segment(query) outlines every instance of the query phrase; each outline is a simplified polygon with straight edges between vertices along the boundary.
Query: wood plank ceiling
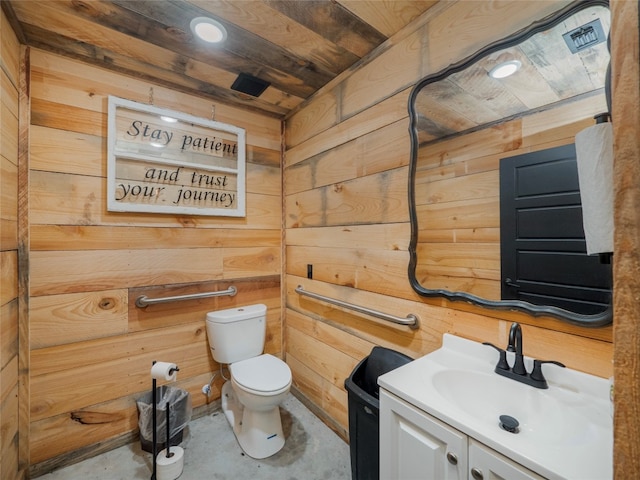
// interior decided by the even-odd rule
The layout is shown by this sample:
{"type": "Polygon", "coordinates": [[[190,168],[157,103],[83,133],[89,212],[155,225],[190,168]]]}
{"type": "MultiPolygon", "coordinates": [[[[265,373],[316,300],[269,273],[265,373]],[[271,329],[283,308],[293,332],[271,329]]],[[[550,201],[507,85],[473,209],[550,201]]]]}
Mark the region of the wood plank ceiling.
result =
{"type": "Polygon", "coordinates": [[[166,86],[173,89],[261,111],[276,117],[283,117],[338,75],[378,48],[390,37],[435,4],[436,0],[128,0],[2,0],[2,6],[24,44],[78,59],[166,86]],[[227,40],[220,45],[207,44],[195,38],[190,29],[190,21],[197,16],[208,16],[222,23],[228,32],[227,40]],[[232,90],[231,86],[241,72],[271,83],[266,91],[258,97],[232,90]]]}

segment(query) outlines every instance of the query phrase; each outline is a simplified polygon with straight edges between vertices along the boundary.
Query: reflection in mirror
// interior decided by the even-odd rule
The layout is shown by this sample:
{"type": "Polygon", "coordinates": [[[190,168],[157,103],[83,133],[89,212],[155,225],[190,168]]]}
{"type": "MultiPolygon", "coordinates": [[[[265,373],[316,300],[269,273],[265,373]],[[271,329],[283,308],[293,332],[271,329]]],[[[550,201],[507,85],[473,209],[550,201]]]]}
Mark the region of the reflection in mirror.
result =
{"type": "MultiPolygon", "coordinates": [[[[465,60],[419,82],[412,92],[409,105],[412,148],[409,187],[412,228],[409,275],[413,288],[423,296],[441,296],[451,300],[461,300],[492,308],[523,311],[538,316],[551,316],[583,326],[602,326],[611,323],[611,265],[597,269],[607,277],[599,283],[600,304],[585,309],[568,307],[564,299],[554,302],[548,294],[538,301],[530,295],[524,300],[507,300],[503,293],[505,278],[501,277],[500,162],[504,159],[573,144],[577,133],[594,124],[594,116],[609,111],[605,84],[609,62],[607,44],[610,22],[608,2],[594,0],[573,3],[561,11],[502,41],[488,46],[465,60]],[[512,76],[495,78],[489,74],[503,62],[516,67],[512,76]]],[[[580,278],[586,274],[578,266],[574,272],[563,271],[561,277],[580,278]]],[[[571,252],[592,262],[601,260],[587,256],[582,238],[581,252],[571,252]]]]}

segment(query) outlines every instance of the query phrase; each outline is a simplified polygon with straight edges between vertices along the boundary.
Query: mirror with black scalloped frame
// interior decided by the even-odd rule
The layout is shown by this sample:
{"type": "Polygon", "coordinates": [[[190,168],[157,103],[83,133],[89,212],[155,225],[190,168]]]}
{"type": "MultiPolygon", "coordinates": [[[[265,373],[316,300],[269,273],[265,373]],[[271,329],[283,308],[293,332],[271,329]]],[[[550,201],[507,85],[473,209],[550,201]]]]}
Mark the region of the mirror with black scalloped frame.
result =
{"type": "MultiPolygon", "coordinates": [[[[607,111],[609,53],[607,45],[610,23],[609,1],[591,0],[573,3],[560,11],[503,40],[487,46],[468,58],[420,81],[413,89],[409,103],[411,146],[409,197],[411,224],[409,279],[416,293],[428,297],[442,297],[452,301],[463,301],[493,309],[521,311],[536,316],[549,316],[581,326],[600,327],[612,322],[611,288],[599,312],[587,314],[543,303],[501,298],[500,197],[499,162],[504,158],[573,143],[576,133],[594,123],[594,116],[607,111]],[[516,68],[516,73],[508,77],[493,76],[492,70],[503,64],[516,68]]],[[[580,277],[581,271],[570,272],[580,277]]]]}

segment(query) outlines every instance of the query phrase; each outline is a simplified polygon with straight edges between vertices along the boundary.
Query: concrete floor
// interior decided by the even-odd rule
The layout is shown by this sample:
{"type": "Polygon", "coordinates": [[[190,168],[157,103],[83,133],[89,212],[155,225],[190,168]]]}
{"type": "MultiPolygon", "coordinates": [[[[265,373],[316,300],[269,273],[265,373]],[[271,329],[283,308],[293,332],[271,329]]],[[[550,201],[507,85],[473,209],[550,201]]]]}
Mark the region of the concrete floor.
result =
{"type": "MultiPolygon", "coordinates": [[[[179,480],[351,480],[349,446],[290,393],[281,406],[281,412],[286,443],[282,450],[273,456],[262,460],[256,460],[244,454],[238,444],[227,420],[221,410],[191,421],[185,429],[181,446],[184,450],[184,468],[179,480]]],[[[139,442],[135,442],[81,462],[38,477],[43,480],[149,480],[152,472],[151,454],[142,451],[139,442]]]]}

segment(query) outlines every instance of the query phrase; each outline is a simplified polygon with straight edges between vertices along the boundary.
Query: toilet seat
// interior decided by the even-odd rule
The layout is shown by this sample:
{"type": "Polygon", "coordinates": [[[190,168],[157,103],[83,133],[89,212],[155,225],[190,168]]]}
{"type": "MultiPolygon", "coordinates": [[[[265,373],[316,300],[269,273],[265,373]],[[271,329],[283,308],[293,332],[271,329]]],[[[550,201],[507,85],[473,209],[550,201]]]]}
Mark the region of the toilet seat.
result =
{"type": "Polygon", "coordinates": [[[246,391],[258,395],[275,395],[290,387],[292,378],[291,371],[287,364],[275,356],[268,354],[264,354],[257,357],[251,358],[234,363],[229,366],[233,382],[246,391]]]}

